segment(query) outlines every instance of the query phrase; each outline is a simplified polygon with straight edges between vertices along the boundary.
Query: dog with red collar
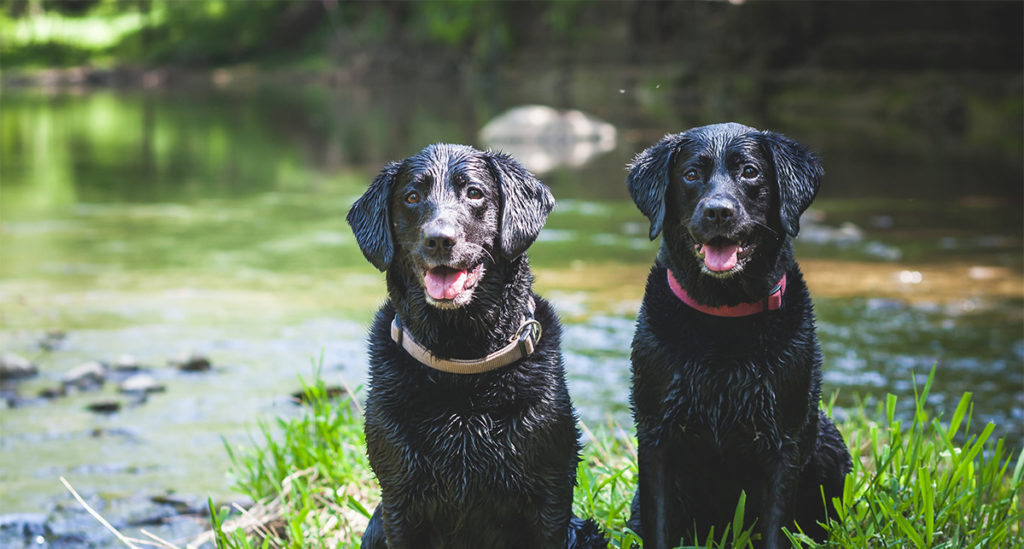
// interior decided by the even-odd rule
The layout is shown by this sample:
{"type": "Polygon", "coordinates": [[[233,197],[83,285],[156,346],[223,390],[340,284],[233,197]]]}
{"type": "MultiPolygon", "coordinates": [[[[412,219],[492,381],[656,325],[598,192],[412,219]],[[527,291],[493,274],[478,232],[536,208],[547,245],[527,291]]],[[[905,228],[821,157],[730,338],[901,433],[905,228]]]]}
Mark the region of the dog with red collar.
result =
{"type": "Polygon", "coordinates": [[[799,232],[799,219],[818,191],[824,170],[809,149],[779,134],[730,123],[700,127],[668,136],[636,156],[626,180],[634,202],[651,223],[650,239],[663,235],[657,259],[649,277],[632,344],[632,407],[638,438],[639,478],[630,523],[649,549],[664,549],[705,540],[711,529],[720,534],[732,520],[741,493],[746,493],[747,525],[754,524],[764,548],[784,546],[783,526],[821,540],[827,536],[822,525],[834,511],[832,499],[839,497],[852,460],[839,431],[819,408],[822,356],[815,332],[811,299],[794,257],[791,239],[799,232]]]}

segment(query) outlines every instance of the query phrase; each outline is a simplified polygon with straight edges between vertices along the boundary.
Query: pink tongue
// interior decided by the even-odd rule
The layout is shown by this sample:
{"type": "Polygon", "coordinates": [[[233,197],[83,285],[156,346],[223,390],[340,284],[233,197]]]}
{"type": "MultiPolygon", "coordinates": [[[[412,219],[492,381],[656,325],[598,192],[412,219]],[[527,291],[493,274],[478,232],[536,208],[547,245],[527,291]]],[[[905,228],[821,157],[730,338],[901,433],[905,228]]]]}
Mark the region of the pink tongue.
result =
{"type": "Polygon", "coordinates": [[[430,296],[435,299],[453,299],[464,290],[467,279],[467,271],[450,269],[445,267],[437,267],[427,271],[424,278],[427,291],[430,296]]]}
{"type": "Polygon", "coordinates": [[[712,246],[708,244],[704,244],[701,249],[705,256],[704,260],[706,265],[709,270],[717,272],[728,271],[737,265],[737,256],[739,249],[739,245],[733,244],[729,244],[721,246],[712,246]]]}

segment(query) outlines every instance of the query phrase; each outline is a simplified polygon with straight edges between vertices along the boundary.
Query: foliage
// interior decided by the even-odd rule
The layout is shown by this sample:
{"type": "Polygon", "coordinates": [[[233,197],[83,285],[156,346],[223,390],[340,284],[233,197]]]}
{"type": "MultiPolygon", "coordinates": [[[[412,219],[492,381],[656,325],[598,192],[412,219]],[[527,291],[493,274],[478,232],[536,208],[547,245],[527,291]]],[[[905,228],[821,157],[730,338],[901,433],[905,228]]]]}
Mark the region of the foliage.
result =
{"type": "Polygon", "coordinates": [[[250,447],[237,450],[225,444],[233,465],[236,489],[258,500],[257,511],[250,510],[227,528],[225,510],[214,514],[214,529],[218,547],[250,548],[255,547],[359,547],[359,538],[372,511],[373,500],[378,497],[366,455],[361,416],[357,401],[350,395],[332,398],[318,370],[312,383],[304,385],[302,401],[309,407],[293,419],[277,419],[273,427],[262,423],[258,439],[250,447]]]}
{"type": "MultiPolygon", "coordinates": [[[[871,418],[861,406],[841,428],[854,456],[854,469],[847,478],[843,502],[838,505],[840,520],[828,526],[832,537],[822,546],[854,549],[865,547],[1020,547],[1024,515],[1020,500],[1024,479],[1024,456],[1014,459],[1001,440],[990,442],[992,424],[970,436],[970,393],[964,395],[947,425],[927,413],[925,404],[935,371],[916,400],[916,410],[908,428],[895,414],[896,398],[890,395],[871,418]]],[[[281,501],[279,512],[260,526],[235,529],[225,527],[226,512],[215,513],[215,532],[220,548],[287,547],[335,545],[355,548],[378,495],[365,455],[360,414],[351,396],[330,401],[319,374],[307,388],[309,409],[295,418],[278,420],[275,430],[265,426],[253,447],[238,453],[229,447],[239,490],[262,502],[281,501]]],[[[637,475],[635,439],[616,426],[609,425],[592,432],[583,426],[588,439],[577,474],[574,511],[580,517],[593,517],[612,538],[612,548],[632,547],[641,542],[626,525],[637,475]]],[[[688,540],[692,548],[751,547],[757,535],[744,528],[745,496],[740,496],[733,524],[703,540],[688,540]]],[[[786,532],[794,547],[818,547],[800,532],[786,532]]]]}
{"type": "MultiPolygon", "coordinates": [[[[927,413],[925,405],[935,374],[934,368],[920,394],[915,390],[916,408],[907,428],[895,414],[897,398],[890,394],[876,412],[877,421],[869,420],[862,407],[844,430],[854,461],[854,471],[846,479],[843,501],[837,504],[839,521],[831,526],[830,547],[913,547],[917,548],[1018,547],[1023,545],[1024,513],[1020,502],[1024,464],[1024,453],[1019,453],[1015,461],[1001,439],[992,444],[989,439],[995,425],[989,423],[978,434],[969,434],[972,412],[971,393],[964,393],[947,425],[927,413]]],[[[799,535],[793,535],[794,546],[811,546],[799,535]]]]}

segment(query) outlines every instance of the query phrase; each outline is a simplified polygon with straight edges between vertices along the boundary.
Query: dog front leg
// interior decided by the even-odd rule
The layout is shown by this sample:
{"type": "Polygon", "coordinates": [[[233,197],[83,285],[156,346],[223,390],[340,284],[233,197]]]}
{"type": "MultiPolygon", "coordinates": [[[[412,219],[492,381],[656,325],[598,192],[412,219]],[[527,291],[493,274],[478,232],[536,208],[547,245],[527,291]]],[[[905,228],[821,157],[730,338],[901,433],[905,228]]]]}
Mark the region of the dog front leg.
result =
{"type": "Polygon", "coordinates": [[[386,536],[385,547],[389,549],[411,549],[425,546],[428,541],[427,533],[414,531],[410,526],[410,518],[407,506],[396,504],[388,505],[387,500],[383,500],[380,507],[383,529],[386,536]]]}
{"type": "Polygon", "coordinates": [[[760,529],[763,537],[763,548],[768,549],[778,549],[786,546],[784,543],[785,537],[781,530],[783,526],[792,527],[794,513],[793,504],[793,499],[798,481],[798,453],[796,445],[784,445],[778,459],[773,463],[765,483],[762,487],[762,507],[760,515],[763,522],[760,529]]]}
{"type": "Polygon", "coordinates": [[[638,494],[640,503],[641,535],[646,549],[671,549],[677,545],[681,533],[673,533],[671,527],[674,520],[679,520],[673,504],[676,498],[672,491],[675,485],[669,475],[670,461],[670,453],[663,443],[640,446],[638,457],[638,494]]]}
{"type": "Polygon", "coordinates": [[[382,505],[378,504],[368,523],[362,538],[360,548],[363,549],[388,549],[385,537],[382,515],[382,505]]]}

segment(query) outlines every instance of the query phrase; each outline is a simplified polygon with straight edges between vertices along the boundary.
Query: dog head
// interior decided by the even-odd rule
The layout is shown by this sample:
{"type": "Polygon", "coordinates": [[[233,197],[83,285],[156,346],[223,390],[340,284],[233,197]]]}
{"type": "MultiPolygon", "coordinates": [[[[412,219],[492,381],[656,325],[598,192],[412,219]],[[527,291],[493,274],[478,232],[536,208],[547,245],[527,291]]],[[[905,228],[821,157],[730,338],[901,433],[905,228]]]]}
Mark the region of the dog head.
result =
{"type": "Polygon", "coordinates": [[[458,308],[470,302],[475,289],[495,263],[511,261],[521,256],[537,236],[555,202],[550,191],[510,156],[461,145],[438,144],[429,146],[411,158],[387,164],[367,190],[354,204],[347,217],[364,256],[381,271],[401,270],[407,278],[417,280],[427,303],[440,308],[458,308]]]}
{"type": "Polygon", "coordinates": [[[650,237],[653,241],[664,230],[666,243],[673,247],[687,246],[699,263],[701,274],[726,279],[742,271],[760,247],[777,249],[786,235],[797,236],[800,218],[817,193],[823,173],[820,163],[805,147],[777,133],[762,131],[735,123],[725,123],[695,128],[680,134],[669,135],[637,156],[631,166],[627,181],[632,199],[651,222],[650,237]]]}

